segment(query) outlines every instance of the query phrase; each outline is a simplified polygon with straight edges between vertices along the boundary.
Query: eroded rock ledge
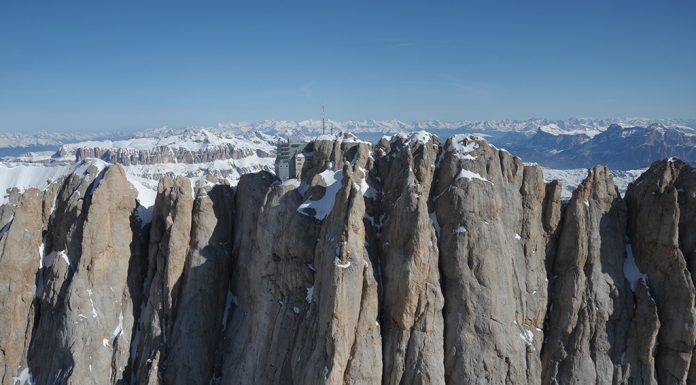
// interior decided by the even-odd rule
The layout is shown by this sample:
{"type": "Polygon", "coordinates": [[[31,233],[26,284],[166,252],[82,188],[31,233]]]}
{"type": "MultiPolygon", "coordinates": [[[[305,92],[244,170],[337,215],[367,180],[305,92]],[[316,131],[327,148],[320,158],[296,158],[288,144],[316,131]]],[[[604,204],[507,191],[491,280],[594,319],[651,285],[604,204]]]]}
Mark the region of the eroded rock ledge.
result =
{"type": "Polygon", "coordinates": [[[696,171],[675,158],[656,163],[621,197],[606,167],[592,168],[569,202],[561,203],[558,182],[544,183],[541,170],[475,137],[455,136],[444,141],[423,132],[384,139],[374,146],[347,136],[313,142],[314,155],[303,171],[304,179],[281,182],[268,172],[243,175],[236,188],[224,185],[192,186],[187,178],[163,178],[160,183],[151,224],[139,219],[137,195],[119,166],[85,167],[43,191],[14,192],[1,213],[0,248],[0,379],[2,384],[424,384],[675,384],[696,382],[694,287],[696,268],[696,171]]]}

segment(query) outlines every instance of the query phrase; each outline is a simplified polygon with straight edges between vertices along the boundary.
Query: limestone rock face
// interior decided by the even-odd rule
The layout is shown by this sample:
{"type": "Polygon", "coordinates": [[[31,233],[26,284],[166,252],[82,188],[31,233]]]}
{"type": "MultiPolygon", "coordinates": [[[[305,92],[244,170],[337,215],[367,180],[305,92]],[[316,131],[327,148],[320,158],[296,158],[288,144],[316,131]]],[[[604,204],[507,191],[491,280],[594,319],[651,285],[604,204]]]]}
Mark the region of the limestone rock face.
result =
{"type": "Polygon", "coordinates": [[[658,384],[672,384],[696,381],[692,359],[696,336],[696,312],[694,308],[694,291],[693,272],[689,270],[694,253],[694,204],[696,200],[696,172],[683,161],[670,159],[655,163],[630,186],[626,194],[626,201],[628,208],[628,234],[632,244],[632,250],[637,267],[646,274],[650,293],[656,305],[660,326],[657,336],[655,359],[655,372],[658,384]]]}
{"type": "Polygon", "coordinates": [[[138,229],[135,224],[136,192],[130,187],[121,166],[113,166],[100,171],[90,166],[83,175],[73,174],[63,185],[45,235],[38,278],[36,320],[30,346],[28,364],[36,383],[122,383],[129,378],[129,362],[131,334],[137,314],[132,300],[139,298],[141,279],[135,259],[138,255],[138,237],[133,235],[138,229]]]}
{"type": "Polygon", "coordinates": [[[382,369],[380,327],[377,321],[378,311],[377,285],[369,256],[364,244],[365,232],[363,220],[364,214],[364,202],[358,182],[366,176],[358,170],[361,166],[359,162],[353,168],[347,163],[343,166],[341,186],[336,194],[333,210],[322,226],[314,254],[314,265],[317,271],[313,285],[313,297],[306,316],[302,320],[298,335],[305,342],[315,337],[321,344],[296,344],[293,352],[297,359],[294,363],[293,383],[362,384],[380,383],[382,369]]]}
{"type": "Polygon", "coordinates": [[[428,212],[428,203],[440,143],[437,137],[414,134],[409,137],[396,137],[390,147],[390,152],[378,159],[377,171],[383,183],[382,189],[381,210],[383,216],[379,246],[381,277],[383,285],[382,324],[384,373],[383,384],[444,384],[444,326],[442,312],[444,301],[440,285],[439,256],[436,233],[428,212]]]}
{"type": "MultiPolygon", "coordinates": [[[[552,235],[545,228],[543,218],[558,218],[558,214],[544,213],[544,207],[560,207],[546,200],[559,198],[556,193],[548,197],[539,166],[525,166],[521,160],[504,151],[498,150],[477,138],[454,136],[445,143],[436,175],[433,196],[436,218],[440,228],[440,264],[445,302],[444,314],[445,328],[445,380],[450,384],[478,384],[537,383],[541,375],[540,353],[544,339],[543,327],[548,296],[545,264],[548,243],[552,235]]],[[[549,224],[548,229],[557,225],[549,224]]]]}
{"type": "Polygon", "coordinates": [[[627,334],[633,312],[634,304],[630,283],[624,279],[626,207],[618,192],[611,175],[606,167],[597,167],[590,170],[586,179],[575,191],[566,209],[563,227],[552,269],[551,304],[547,322],[547,342],[543,350],[543,383],[554,384],[580,383],[587,384],[612,384],[620,382],[623,374],[622,364],[631,362],[630,354],[626,357],[627,334]]]}
{"type": "Polygon", "coordinates": [[[87,162],[43,191],[10,189],[0,212],[0,378],[2,385],[51,384],[423,384],[696,384],[696,320],[694,282],[696,275],[696,171],[676,158],[658,162],[632,184],[623,200],[606,167],[594,167],[568,202],[561,202],[559,182],[545,183],[541,169],[492,146],[479,137],[453,136],[442,145],[438,137],[421,132],[384,138],[373,147],[349,134],[321,137],[310,144],[313,157],[304,164],[301,180],[280,181],[268,171],[243,175],[235,188],[210,178],[193,187],[188,177],[161,178],[150,224],[142,222],[136,193],[121,167],[87,162]]]}
{"type": "Polygon", "coordinates": [[[207,381],[211,378],[214,370],[217,346],[223,335],[222,324],[228,298],[229,274],[231,261],[234,209],[234,192],[229,186],[217,185],[213,187],[199,188],[194,202],[189,250],[181,280],[176,316],[173,322],[173,330],[170,338],[165,383],[170,384],[192,384],[207,381]]]}
{"type": "Polygon", "coordinates": [[[628,330],[626,352],[624,362],[628,364],[624,368],[624,378],[628,384],[657,384],[655,369],[655,350],[657,339],[657,335],[661,325],[658,317],[656,305],[645,280],[637,280],[635,294],[635,308],[634,315],[628,330]]]}
{"type": "MultiPolygon", "coordinates": [[[[80,161],[91,158],[98,158],[108,162],[126,165],[136,165],[170,163],[208,163],[216,160],[237,159],[258,154],[256,152],[245,148],[238,148],[230,144],[222,144],[207,148],[194,150],[182,148],[175,148],[168,146],[159,146],[152,149],[109,148],[93,147],[82,147],[75,150],[76,161],[80,161]]],[[[261,153],[260,156],[269,156],[269,154],[261,153]]]]}
{"type": "MultiPolygon", "coordinates": [[[[311,263],[309,251],[304,247],[292,247],[286,255],[272,254],[259,254],[256,250],[261,247],[265,249],[285,246],[285,239],[280,233],[303,228],[305,234],[312,232],[312,225],[310,221],[292,226],[291,217],[302,222],[305,218],[295,217],[292,208],[299,204],[300,197],[295,195],[294,187],[277,183],[274,175],[264,172],[257,174],[243,175],[237,187],[232,269],[231,295],[234,300],[227,319],[223,321],[226,326],[223,365],[219,376],[223,384],[264,383],[279,382],[286,356],[295,337],[291,328],[296,328],[297,316],[292,309],[304,307],[303,288],[311,286],[309,279],[311,272],[304,263],[311,263]],[[266,217],[271,227],[267,228],[259,225],[265,218],[264,207],[275,206],[273,216],[266,217]],[[269,233],[264,243],[259,242],[259,233],[269,233]],[[284,207],[279,202],[294,200],[295,204],[284,207]]],[[[304,241],[314,243],[316,239],[307,237],[304,241]]]]}
{"type": "Polygon", "coordinates": [[[7,192],[7,202],[0,206],[0,228],[4,228],[10,221],[19,202],[21,198],[21,194],[18,188],[10,188],[7,192]]]}
{"type": "Polygon", "coordinates": [[[152,383],[163,376],[166,367],[161,367],[161,362],[168,352],[168,344],[173,333],[183,274],[189,247],[194,191],[188,178],[177,177],[160,180],[150,232],[148,256],[148,271],[146,281],[148,294],[141,327],[140,344],[138,348],[138,382],[143,384],[152,383]]]}
{"type": "Polygon", "coordinates": [[[36,275],[41,259],[42,229],[42,193],[34,188],[24,192],[14,206],[10,221],[0,231],[0,267],[0,282],[3,288],[0,292],[0,347],[0,378],[2,384],[9,383],[11,378],[17,375],[27,367],[26,358],[34,322],[34,301],[36,294],[36,275]]]}
{"type": "Polygon", "coordinates": [[[243,176],[238,186],[235,240],[232,271],[232,292],[236,299],[228,324],[221,378],[223,384],[265,383],[272,384],[328,383],[373,384],[381,381],[381,341],[379,332],[377,286],[371,261],[365,245],[363,184],[369,160],[369,145],[364,143],[317,141],[314,146],[315,159],[309,172],[305,172],[306,190],[291,181],[281,184],[269,173],[243,176]]]}

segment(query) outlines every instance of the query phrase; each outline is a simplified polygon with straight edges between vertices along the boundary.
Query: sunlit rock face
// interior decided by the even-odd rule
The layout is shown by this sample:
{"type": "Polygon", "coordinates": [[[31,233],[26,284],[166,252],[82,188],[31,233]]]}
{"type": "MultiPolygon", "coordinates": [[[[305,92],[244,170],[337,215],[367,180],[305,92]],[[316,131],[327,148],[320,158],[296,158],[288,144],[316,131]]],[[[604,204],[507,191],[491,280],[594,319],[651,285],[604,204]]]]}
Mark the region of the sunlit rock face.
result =
{"type": "Polygon", "coordinates": [[[592,168],[568,201],[562,202],[559,182],[544,183],[542,170],[477,137],[455,136],[446,140],[421,132],[387,137],[373,145],[346,134],[317,138],[299,180],[281,181],[268,171],[243,175],[236,186],[211,181],[194,184],[186,177],[166,176],[160,180],[154,205],[146,216],[137,191],[120,166],[89,162],[42,189],[11,190],[0,212],[0,378],[3,384],[503,384],[686,384],[694,380],[693,357],[696,323],[693,273],[696,266],[696,171],[676,158],[655,163],[621,196],[607,167],[592,168]]]}

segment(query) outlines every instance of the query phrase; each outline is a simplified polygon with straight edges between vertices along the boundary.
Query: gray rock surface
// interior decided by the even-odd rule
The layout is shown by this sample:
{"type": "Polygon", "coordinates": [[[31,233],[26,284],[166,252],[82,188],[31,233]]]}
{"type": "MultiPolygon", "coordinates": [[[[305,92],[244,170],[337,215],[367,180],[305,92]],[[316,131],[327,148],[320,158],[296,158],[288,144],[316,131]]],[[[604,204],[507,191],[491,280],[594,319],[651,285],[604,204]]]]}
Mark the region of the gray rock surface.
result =
{"type": "MultiPolygon", "coordinates": [[[[161,146],[150,149],[107,148],[95,147],[83,147],[75,149],[75,157],[77,162],[91,158],[98,158],[108,162],[126,165],[136,165],[170,163],[208,163],[216,160],[239,159],[255,155],[267,157],[272,155],[262,151],[258,152],[248,149],[242,148],[238,148],[230,144],[224,144],[222,145],[212,146],[197,150],[167,146],[161,146]]],[[[60,149],[59,153],[64,150],[60,149]]]]}
{"type": "Polygon", "coordinates": [[[28,189],[14,205],[10,221],[0,232],[0,266],[0,282],[3,288],[0,292],[0,354],[0,379],[2,384],[10,383],[10,379],[28,367],[26,359],[34,321],[34,301],[36,294],[36,274],[41,260],[40,249],[42,242],[42,193],[35,189],[28,189]]]}
{"type": "Polygon", "coordinates": [[[563,384],[673,384],[696,383],[694,285],[696,262],[696,171],[676,158],[656,163],[632,185],[622,200],[606,167],[594,167],[568,203],[561,202],[558,182],[544,183],[541,170],[476,137],[454,136],[441,145],[437,137],[418,132],[382,140],[374,147],[346,133],[312,143],[313,158],[304,165],[303,180],[280,181],[268,171],[244,175],[236,188],[211,181],[194,189],[186,177],[166,177],[160,181],[151,224],[143,224],[138,216],[137,192],[129,184],[120,165],[101,169],[87,164],[44,190],[11,191],[0,211],[0,378],[2,384],[563,384]]]}
{"type": "Polygon", "coordinates": [[[694,308],[694,283],[686,256],[693,256],[693,243],[694,231],[693,206],[696,193],[696,174],[692,168],[682,161],[671,159],[655,163],[628,188],[626,195],[628,210],[628,232],[637,267],[647,275],[648,286],[656,304],[660,325],[657,337],[655,357],[655,370],[658,384],[675,384],[680,383],[696,381],[696,374],[689,375],[696,338],[696,312],[694,308]]]}
{"type": "Polygon", "coordinates": [[[191,235],[189,250],[181,280],[176,316],[173,322],[173,330],[168,344],[167,369],[164,382],[168,384],[192,384],[204,382],[210,379],[214,371],[217,344],[223,336],[222,325],[228,299],[229,273],[231,261],[234,209],[234,192],[229,186],[217,185],[212,187],[198,188],[193,208],[191,235]]]}
{"type": "Polygon", "coordinates": [[[121,166],[113,166],[100,171],[92,167],[84,171],[84,175],[74,174],[65,181],[57,200],[56,207],[49,220],[42,256],[42,267],[38,272],[36,323],[30,344],[28,364],[36,383],[66,383],[70,384],[93,383],[125,383],[129,378],[128,367],[130,351],[131,333],[136,316],[133,301],[139,294],[134,290],[142,280],[138,272],[138,267],[132,263],[138,255],[134,224],[134,211],[136,207],[136,192],[130,187],[121,166]]]}
{"type": "Polygon", "coordinates": [[[383,384],[444,384],[444,326],[442,312],[444,301],[440,285],[439,256],[436,233],[428,213],[428,202],[440,143],[437,137],[412,135],[408,137],[396,137],[390,145],[391,151],[379,159],[377,168],[384,194],[381,203],[383,217],[379,247],[383,287],[382,322],[384,375],[383,384]]]}
{"type": "MultiPolygon", "coordinates": [[[[454,136],[445,142],[436,175],[433,197],[437,222],[440,228],[440,266],[443,278],[445,335],[445,378],[448,384],[476,384],[537,383],[541,375],[540,353],[544,339],[543,327],[548,297],[545,263],[548,243],[553,236],[545,228],[543,218],[558,218],[558,214],[544,213],[544,207],[560,207],[547,200],[559,198],[555,192],[549,196],[538,166],[525,166],[520,159],[489,145],[480,138],[454,136]]],[[[556,224],[548,224],[548,228],[554,228],[556,224]]]]}
{"type": "Polygon", "coordinates": [[[160,383],[156,380],[163,378],[166,367],[161,361],[166,358],[170,341],[173,331],[184,269],[189,248],[194,191],[189,180],[183,177],[160,179],[150,232],[148,259],[148,271],[145,283],[148,293],[143,315],[143,321],[140,327],[140,342],[138,347],[137,372],[138,383],[147,384],[160,383]]]}
{"type": "Polygon", "coordinates": [[[222,384],[263,383],[275,384],[296,383],[345,383],[356,384],[379,383],[381,376],[381,345],[379,333],[377,287],[369,256],[365,247],[364,204],[361,188],[369,158],[369,148],[366,144],[323,141],[314,144],[315,159],[306,175],[307,188],[304,195],[292,181],[281,184],[269,173],[244,176],[238,186],[232,289],[237,301],[230,316],[221,380],[222,384]],[[324,218],[316,208],[302,210],[301,203],[322,201],[333,207],[324,218]]]}
{"type": "Polygon", "coordinates": [[[619,383],[623,377],[622,364],[631,362],[631,356],[626,357],[626,337],[633,312],[634,304],[630,284],[624,277],[626,213],[626,207],[606,167],[597,167],[590,170],[586,179],[575,191],[565,211],[564,223],[552,269],[551,304],[547,320],[548,329],[546,335],[547,341],[543,350],[543,383],[550,384],[582,383],[587,384],[610,384],[619,383]]]}

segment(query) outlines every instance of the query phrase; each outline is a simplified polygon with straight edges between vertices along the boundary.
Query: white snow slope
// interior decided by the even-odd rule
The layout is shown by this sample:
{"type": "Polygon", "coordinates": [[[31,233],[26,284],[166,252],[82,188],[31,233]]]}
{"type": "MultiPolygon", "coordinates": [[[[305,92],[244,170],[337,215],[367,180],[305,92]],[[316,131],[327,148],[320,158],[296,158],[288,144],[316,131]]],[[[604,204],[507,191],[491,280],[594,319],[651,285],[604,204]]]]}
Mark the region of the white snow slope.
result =
{"type": "MultiPolygon", "coordinates": [[[[577,169],[571,169],[561,170],[542,167],[545,182],[549,182],[553,180],[560,180],[562,187],[561,198],[565,200],[570,199],[574,190],[588,175],[588,170],[583,168],[577,169]]],[[[622,195],[625,193],[629,183],[631,183],[647,170],[648,169],[624,170],[611,170],[614,182],[622,195]]]]}

